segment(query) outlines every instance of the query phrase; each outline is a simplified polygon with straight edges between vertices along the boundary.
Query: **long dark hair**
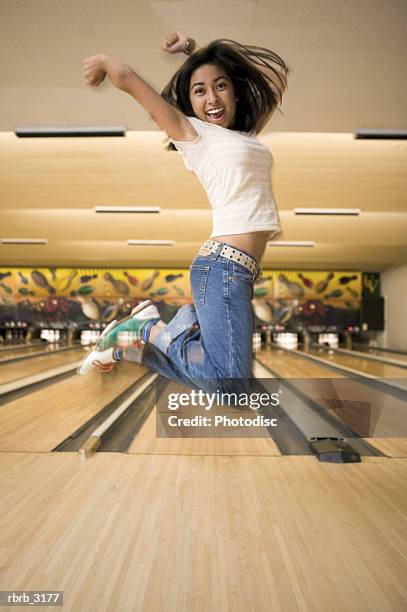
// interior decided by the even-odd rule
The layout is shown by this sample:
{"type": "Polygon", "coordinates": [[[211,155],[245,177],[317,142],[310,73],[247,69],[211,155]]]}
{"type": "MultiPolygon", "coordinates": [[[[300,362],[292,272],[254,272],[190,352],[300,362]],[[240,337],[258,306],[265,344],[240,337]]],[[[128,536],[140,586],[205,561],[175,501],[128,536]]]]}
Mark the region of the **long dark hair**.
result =
{"type": "MultiPolygon", "coordinates": [[[[283,93],[286,88],[289,68],[281,57],[269,49],[254,46],[244,45],[229,39],[217,39],[191,55],[173,76],[160,95],[187,116],[195,116],[190,100],[189,93],[191,76],[195,70],[204,64],[215,64],[223,68],[233,84],[236,96],[238,100],[234,122],[230,129],[245,132],[253,132],[259,118],[272,112],[281,104],[283,93]]],[[[173,144],[169,143],[167,150],[175,149],[173,144]]]]}

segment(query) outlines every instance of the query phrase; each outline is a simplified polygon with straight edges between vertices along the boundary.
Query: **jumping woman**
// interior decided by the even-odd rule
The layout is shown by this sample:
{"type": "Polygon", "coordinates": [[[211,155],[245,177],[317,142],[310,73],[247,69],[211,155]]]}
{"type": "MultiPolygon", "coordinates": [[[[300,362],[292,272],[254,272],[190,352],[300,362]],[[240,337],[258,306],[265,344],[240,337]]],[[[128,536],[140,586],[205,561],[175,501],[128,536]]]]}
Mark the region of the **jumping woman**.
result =
{"type": "Polygon", "coordinates": [[[172,78],[160,95],[128,66],[103,54],[95,55],[84,60],[84,75],[87,84],[96,88],[107,76],[113,85],[133,97],[168,136],[170,143],[168,148],[176,148],[182,156],[187,169],[196,174],[205,190],[213,210],[213,232],[201,246],[190,268],[190,278],[194,305],[183,306],[168,324],[164,324],[154,304],[149,299],[139,305],[123,320],[113,322],[103,331],[95,348],[83,361],[78,373],[85,374],[95,368],[102,372],[110,371],[120,359],[141,363],[165,377],[193,388],[212,389],[228,379],[247,379],[251,377],[253,317],[251,303],[254,281],[261,275],[260,262],[267,243],[281,231],[278,214],[271,190],[270,178],[272,159],[270,152],[259,140],[257,136],[281,101],[287,83],[288,67],[277,54],[265,48],[243,45],[228,39],[214,41],[198,50],[194,41],[182,33],[172,33],[163,41],[162,50],[169,53],[184,52],[189,56],[172,78]],[[123,347],[123,337],[133,337],[132,345],[123,347]]]}

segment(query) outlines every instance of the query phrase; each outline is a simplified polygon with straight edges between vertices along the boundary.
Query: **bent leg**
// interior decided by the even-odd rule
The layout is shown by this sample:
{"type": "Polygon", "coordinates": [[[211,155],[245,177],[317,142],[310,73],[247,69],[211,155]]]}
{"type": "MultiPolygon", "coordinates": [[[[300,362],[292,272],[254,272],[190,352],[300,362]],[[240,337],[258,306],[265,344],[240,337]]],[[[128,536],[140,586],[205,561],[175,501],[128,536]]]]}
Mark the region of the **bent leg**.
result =
{"type": "Polygon", "coordinates": [[[172,342],[181,334],[187,330],[198,324],[198,320],[195,308],[193,304],[186,304],[178,310],[173,318],[163,329],[159,331],[154,340],[153,343],[158,349],[164,353],[166,353],[171,342],[172,342]]]}
{"type": "Polygon", "coordinates": [[[193,387],[204,389],[231,388],[232,378],[238,386],[242,380],[251,378],[253,315],[251,301],[253,294],[254,275],[242,265],[222,257],[213,256],[209,257],[197,256],[192,264],[190,277],[194,304],[182,307],[175,316],[155,337],[153,342],[145,345],[141,362],[165,377],[193,387]]]}
{"type": "Polygon", "coordinates": [[[215,260],[198,256],[191,267],[191,283],[195,307],[183,307],[165,329],[157,335],[154,344],[161,350],[182,376],[194,382],[200,387],[219,383],[224,379],[237,379],[250,378],[252,363],[252,340],[253,318],[251,302],[253,291],[253,275],[241,265],[222,258],[215,260]],[[192,327],[197,320],[200,328],[192,327]]]}
{"type": "Polygon", "coordinates": [[[127,361],[143,365],[167,379],[181,384],[194,389],[200,389],[194,383],[177,368],[176,364],[155,346],[151,343],[147,343],[141,348],[127,348],[122,350],[122,358],[127,361]]]}

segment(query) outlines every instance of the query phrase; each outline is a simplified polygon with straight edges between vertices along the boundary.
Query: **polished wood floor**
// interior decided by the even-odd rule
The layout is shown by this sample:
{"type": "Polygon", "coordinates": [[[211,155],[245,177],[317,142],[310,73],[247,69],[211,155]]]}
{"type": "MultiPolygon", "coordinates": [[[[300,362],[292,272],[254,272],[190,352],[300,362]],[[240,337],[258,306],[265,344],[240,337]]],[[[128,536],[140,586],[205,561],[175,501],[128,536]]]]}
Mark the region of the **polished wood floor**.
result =
{"type": "MultiPolygon", "coordinates": [[[[270,438],[220,439],[156,439],[154,410],[126,453],[98,453],[82,464],[77,453],[53,453],[49,451],[146,371],[138,366],[126,363],[111,374],[70,377],[0,406],[0,590],[64,590],[64,610],[75,612],[195,612],[353,611],[399,611],[407,609],[407,457],[404,440],[384,439],[391,456],[365,458],[361,464],[324,464],[309,456],[282,456],[270,438]]],[[[257,356],[290,376],[317,376],[323,367],[292,356],[265,351],[257,356]]],[[[56,355],[47,357],[49,367],[55,367],[56,355]]]]}
{"type": "Polygon", "coordinates": [[[407,602],[406,567],[406,492],[407,460],[374,458],[357,465],[321,465],[312,457],[260,457],[99,454],[83,465],[76,454],[1,453],[0,487],[8,493],[0,501],[1,556],[1,589],[65,590],[65,610],[76,611],[234,611],[367,610],[371,611],[404,610],[407,602]]]}

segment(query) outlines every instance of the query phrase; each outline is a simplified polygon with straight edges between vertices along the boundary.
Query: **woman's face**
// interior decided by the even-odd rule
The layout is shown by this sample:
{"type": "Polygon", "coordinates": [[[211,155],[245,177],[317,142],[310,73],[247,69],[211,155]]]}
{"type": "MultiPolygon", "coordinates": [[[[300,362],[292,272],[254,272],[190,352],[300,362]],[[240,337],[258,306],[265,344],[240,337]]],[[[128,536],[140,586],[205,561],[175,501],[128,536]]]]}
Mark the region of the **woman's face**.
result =
{"type": "Polygon", "coordinates": [[[233,125],[236,108],[236,101],[234,87],[232,82],[223,68],[217,65],[209,64],[204,64],[195,70],[191,75],[189,92],[191,104],[196,116],[201,120],[227,128],[233,125]],[[220,111],[216,113],[209,111],[220,111]]]}

